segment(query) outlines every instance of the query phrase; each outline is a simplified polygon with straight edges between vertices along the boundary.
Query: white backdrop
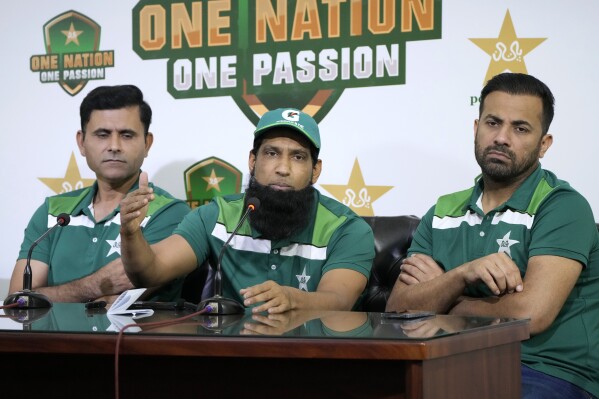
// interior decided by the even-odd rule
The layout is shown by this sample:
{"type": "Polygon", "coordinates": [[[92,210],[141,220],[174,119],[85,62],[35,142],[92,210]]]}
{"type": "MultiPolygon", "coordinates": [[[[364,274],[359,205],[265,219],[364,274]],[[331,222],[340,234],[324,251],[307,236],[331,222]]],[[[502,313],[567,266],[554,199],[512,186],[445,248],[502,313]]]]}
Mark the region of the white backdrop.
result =
{"type": "MultiPolygon", "coordinates": [[[[424,214],[439,195],[469,187],[479,170],[473,156],[473,122],[478,114],[478,106],[470,103],[471,97],[479,94],[491,57],[472,42],[470,38],[497,38],[508,9],[518,38],[547,38],[523,58],[528,72],[546,82],[556,96],[556,115],[550,130],[555,142],[541,164],[569,182],[588,198],[595,213],[599,214],[599,192],[595,155],[599,142],[593,116],[597,110],[599,57],[595,55],[599,26],[596,21],[599,10],[599,2],[588,0],[574,2],[541,0],[513,1],[450,0],[442,4],[442,39],[406,43],[406,85],[347,89],[321,123],[323,171],[318,184],[348,185],[354,162],[358,159],[365,185],[393,187],[370,205],[374,215],[424,214]]],[[[254,126],[229,96],[176,100],[167,91],[166,60],[142,60],[132,49],[132,10],[138,1],[106,0],[101,2],[21,0],[3,3],[0,14],[2,63],[0,77],[2,92],[0,100],[2,143],[0,147],[0,219],[3,223],[0,245],[0,279],[9,279],[22,239],[22,233],[31,215],[47,196],[55,193],[38,178],[63,178],[73,151],[83,179],[94,177],[76,148],[75,134],[79,127],[79,105],[85,94],[98,85],[133,83],[143,90],[154,112],[151,130],[155,136],[154,145],[143,167],[154,182],[181,198],[185,198],[183,171],[197,161],[214,155],[233,164],[245,174],[254,126]],[[45,54],[42,26],[52,18],[68,10],[75,10],[93,19],[102,27],[100,50],[115,50],[115,67],[106,69],[105,80],[90,81],[80,94],[71,97],[56,84],[42,84],[29,65],[31,55],[45,54]]],[[[5,281],[0,287],[0,294],[5,295],[5,281]]]]}

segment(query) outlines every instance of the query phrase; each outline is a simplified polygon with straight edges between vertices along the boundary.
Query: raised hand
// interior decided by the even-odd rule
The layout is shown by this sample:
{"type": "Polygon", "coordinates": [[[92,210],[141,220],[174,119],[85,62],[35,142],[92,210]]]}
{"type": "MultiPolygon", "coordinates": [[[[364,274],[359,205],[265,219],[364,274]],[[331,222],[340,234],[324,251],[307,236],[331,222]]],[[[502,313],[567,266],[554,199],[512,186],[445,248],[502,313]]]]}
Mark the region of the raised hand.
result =
{"type": "Polygon", "coordinates": [[[148,186],[148,176],[146,172],[141,172],[139,180],[139,188],[136,190],[130,193],[121,201],[120,206],[121,228],[121,234],[132,234],[139,230],[141,224],[147,213],[148,205],[154,198],[153,189],[148,186]]]}

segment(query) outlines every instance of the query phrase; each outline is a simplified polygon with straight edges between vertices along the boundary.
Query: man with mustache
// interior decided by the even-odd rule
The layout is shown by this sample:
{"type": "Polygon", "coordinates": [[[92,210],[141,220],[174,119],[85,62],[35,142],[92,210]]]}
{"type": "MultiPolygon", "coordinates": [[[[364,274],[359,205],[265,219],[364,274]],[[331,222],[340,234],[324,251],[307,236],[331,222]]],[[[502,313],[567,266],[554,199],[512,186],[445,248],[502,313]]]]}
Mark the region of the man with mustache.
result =
{"type": "Polygon", "coordinates": [[[474,122],[475,155],[482,172],[471,189],[442,196],[423,218],[417,230],[398,279],[387,304],[387,311],[418,309],[461,315],[530,318],[530,338],[522,343],[522,398],[588,398],[599,395],[599,249],[599,236],[592,211],[586,199],[568,184],[540,166],[539,159],[545,155],[554,140],[548,131],[554,112],[554,98],[548,87],[536,78],[525,74],[503,73],[490,80],[482,90],[478,121],[474,122]]]}
{"type": "MultiPolygon", "coordinates": [[[[138,87],[131,85],[97,87],[86,96],[80,105],[81,128],[76,135],[77,145],[97,179],[93,186],[68,192],[47,198],[34,214],[25,231],[25,236],[10,282],[10,293],[22,289],[24,270],[29,249],[34,241],[56,222],[56,216],[64,212],[72,216],[69,225],[56,229],[36,246],[32,254],[32,288],[56,302],[82,302],[103,298],[110,301],[125,290],[133,288],[123,269],[120,257],[120,201],[131,191],[137,188],[141,166],[152,145],[154,136],[149,130],[152,115],[152,111],[138,87]]],[[[142,223],[142,231],[148,241],[156,242],[170,235],[174,229],[190,209],[183,201],[176,199],[159,187],[153,186],[156,200],[142,223]]],[[[180,295],[182,280],[170,282],[152,294],[154,300],[176,300],[180,295]]]]}
{"type": "Polygon", "coordinates": [[[139,224],[155,194],[140,181],[140,188],[123,199],[121,223],[122,252],[125,269],[136,286],[154,286],[191,272],[208,259],[214,266],[224,243],[230,236],[248,205],[248,199],[254,197],[260,199],[260,205],[243,224],[222,258],[223,296],[241,302],[255,312],[279,313],[294,309],[328,309],[351,310],[365,289],[374,255],[373,233],[367,223],[344,205],[319,193],[313,186],[321,172],[322,162],[318,157],[321,146],[318,125],[309,115],[294,109],[277,109],[263,114],[254,133],[254,144],[249,156],[250,183],[246,193],[216,198],[209,204],[194,209],[182,222],[171,237],[150,246],[139,232],[139,224]]]}

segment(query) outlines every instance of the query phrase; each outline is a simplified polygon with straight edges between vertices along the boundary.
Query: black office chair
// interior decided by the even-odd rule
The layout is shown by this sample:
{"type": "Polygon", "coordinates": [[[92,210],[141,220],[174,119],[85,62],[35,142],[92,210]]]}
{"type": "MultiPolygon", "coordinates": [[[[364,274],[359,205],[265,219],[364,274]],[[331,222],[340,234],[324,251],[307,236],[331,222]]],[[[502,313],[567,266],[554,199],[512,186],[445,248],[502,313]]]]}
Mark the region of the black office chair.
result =
{"type": "Polygon", "coordinates": [[[399,275],[402,260],[406,257],[414,233],[420,221],[418,217],[410,215],[384,216],[362,217],[373,229],[375,245],[375,255],[365,297],[360,310],[372,312],[383,312],[392,289],[399,275]]]}
{"type": "Polygon", "coordinates": [[[188,274],[185,278],[183,283],[181,296],[185,301],[197,304],[202,300],[202,293],[208,279],[210,269],[210,265],[208,261],[205,261],[204,263],[188,274]]]}

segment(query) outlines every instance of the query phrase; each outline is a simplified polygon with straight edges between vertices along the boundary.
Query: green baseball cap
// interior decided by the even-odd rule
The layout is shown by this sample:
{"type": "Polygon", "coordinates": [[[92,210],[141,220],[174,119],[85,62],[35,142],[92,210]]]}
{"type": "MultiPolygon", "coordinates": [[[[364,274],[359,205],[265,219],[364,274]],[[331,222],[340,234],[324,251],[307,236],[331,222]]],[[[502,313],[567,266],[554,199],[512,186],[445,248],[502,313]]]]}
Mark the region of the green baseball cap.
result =
{"type": "Polygon", "coordinates": [[[293,129],[302,134],[312,143],[319,153],[321,145],[319,130],[317,123],[311,116],[299,110],[291,108],[279,108],[265,113],[260,119],[254,132],[255,139],[270,129],[277,127],[285,127],[293,129]]]}

